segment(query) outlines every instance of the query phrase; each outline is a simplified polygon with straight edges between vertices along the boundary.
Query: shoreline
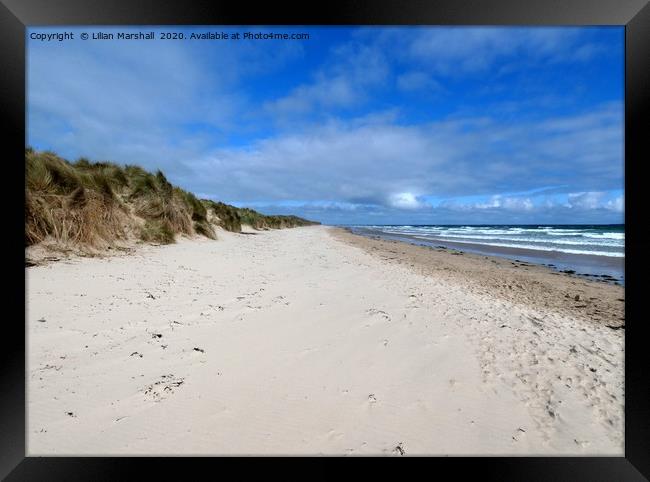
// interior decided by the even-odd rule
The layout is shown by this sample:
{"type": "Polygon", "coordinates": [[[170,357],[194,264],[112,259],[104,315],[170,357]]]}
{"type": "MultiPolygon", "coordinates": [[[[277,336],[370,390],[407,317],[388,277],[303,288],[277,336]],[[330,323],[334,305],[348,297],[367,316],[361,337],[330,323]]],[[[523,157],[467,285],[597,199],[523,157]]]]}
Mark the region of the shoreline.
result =
{"type": "MultiPolygon", "coordinates": [[[[259,232],[254,237],[219,231],[219,241],[199,238],[161,246],[144,246],[125,256],[81,258],[27,268],[27,418],[27,455],[216,455],[229,454],[320,455],[623,455],[623,330],[608,328],[609,318],[585,322],[585,308],[544,306],[546,283],[559,281],[577,293],[587,282],[567,275],[555,276],[531,266],[506,267],[505,262],[368,239],[328,227],[318,226],[259,232]],[[518,281],[522,285],[511,298],[492,281],[518,281]]],[[[607,297],[623,288],[593,282],[607,297]]]]}
{"type": "Polygon", "coordinates": [[[423,245],[353,233],[347,228],[334,227],[337,237],[385,260],[409,265],[420,272],[435,276],[460,279],[475,291],[520,303],[527,303],[539,309],[553,309],[561,313],[601,323],[613,329],[624,328],[624,286],[591,279],[576,274],[559,271],[543,265],[511,260],[507,258],[423,245]],[[499,273],[493,272],[496,267],[499,273]]]}
{"type": "Polygon", "coordinates": [[[458,242],[434,237],[426,238],[420,236],[405,234],[392,234],[380,232],[365,228],[351,227],[338,227],[349,232],[374,239],[380,239],[395,240],[415,245],[438,248],[442,247],[479,255],[504,258],[513,261],[523,261],[547,267],[562,273],[575,274],[581,277],[607,283],[613,283],[624,286],[624,257],[601,256],[586,254],[574,254],[550,250],[546,251],[527,248],[498,246],[469,242],[458,242]]]}

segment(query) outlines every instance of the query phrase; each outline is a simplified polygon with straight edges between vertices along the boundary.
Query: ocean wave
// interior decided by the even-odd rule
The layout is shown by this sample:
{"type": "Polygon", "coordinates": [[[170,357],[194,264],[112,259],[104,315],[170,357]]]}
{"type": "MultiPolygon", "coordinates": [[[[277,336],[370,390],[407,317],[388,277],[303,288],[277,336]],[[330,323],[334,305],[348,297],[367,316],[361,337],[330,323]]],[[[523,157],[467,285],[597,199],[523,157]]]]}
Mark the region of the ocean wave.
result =
{"type": "Polygon", "coordinates": [[[440,233],[439,238],[475,240],[478,242],[485,240],[512,242],[547,244],[553,245],[557,244],[561,245],[586,246],[619,247],[624,247],[624,244],[619,242],[619,240],[608,239],[596,240],[583,239],[579,240],[574,240],[552,239],[523,237],[515,238],[506,238],[498,236],[484,236],[480,235],[472,236],[441,234],[440,233]]]}
{"type": "Polygon", "coordinates": [[[585,233],[584,236],[590,238],[595,238],[599,239],[602,238],[606,239],[625,240],[625,233],[585,233]]]}
{"type": "Polygon", "coordinates": [[[389,234],[428,235],[454,238],[495,239],[500,239],[516,241],[544,242],[547,237],[546,242],[571,245],[575,244],[613,246],[623,246],[625,239],[625,233],[617,232],[608,232],[600,233],[554,228],[523,228],[493,229],[482,227],[468,227],[450,228],[431,226],[397,226],[393,227],[379,226],[373,228],[389,234]]]}
{"type": "MultiPolygon", "coordinates": [[[[508,243],[480,243],[481,246],[516,248],[527,249],[536,251],[557,252],[572,254],[592,255],[596,256],[617,257],[623,257],[625,256],[624,252],[605,251],[595,250],[588,250],[572,249],[557,247],[553,247],[508,243]]],[[[454,240],[453,243],[464,244],[480,244],[470,241],[454,240]]],[[[423,237],[419,239],[430,241],[435,241],[437,238],[423,237]]],[[[440,241],[445,241],[441,239],[437,239],[440,241]]]]}

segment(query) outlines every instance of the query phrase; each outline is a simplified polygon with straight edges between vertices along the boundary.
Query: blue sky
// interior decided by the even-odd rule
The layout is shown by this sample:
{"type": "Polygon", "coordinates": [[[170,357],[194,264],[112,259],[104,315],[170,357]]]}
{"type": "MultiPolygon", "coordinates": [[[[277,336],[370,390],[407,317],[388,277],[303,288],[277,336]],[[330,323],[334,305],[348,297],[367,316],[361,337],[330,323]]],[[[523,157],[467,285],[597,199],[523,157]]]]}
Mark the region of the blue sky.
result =
{"type": "Polygon", "coordinates": [[[331,224],[623,223],[623,169],[624,31],[622,27],[541,28],[453,27],[348,28],[336,27],[56,28],[28,29],[27,90],[27,143],[37,149],[50,149],[71,160],[85,157],[163,170],[172,182],[203,197],[251,207],[266,213],[296,214],[331,224]],[[309,40],[80,40],[80,32],[152,31],[185,32],[309,32],[309,40]],[[30,33],[75,32],[75,40],[46,42],[30,39],[30,33]]]}

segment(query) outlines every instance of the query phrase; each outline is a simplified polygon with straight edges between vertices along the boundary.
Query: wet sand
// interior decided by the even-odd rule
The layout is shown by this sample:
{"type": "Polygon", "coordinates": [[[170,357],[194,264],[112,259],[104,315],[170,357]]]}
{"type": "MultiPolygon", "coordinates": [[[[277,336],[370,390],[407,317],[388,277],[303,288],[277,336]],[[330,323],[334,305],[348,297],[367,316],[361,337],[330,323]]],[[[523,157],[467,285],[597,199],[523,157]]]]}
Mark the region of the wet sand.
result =
{"type": "Polygon", "coordinates": [[[361,234],[374,239],[382,239],[406,242],[412,244],[437,248],[444,247],[470,253],[507,258],[514,261],[522,261],[554,268],[555,271],[566,272],[609,283],[624,284],[624,258],[620,257],[568,253],[557,251],[546,251],[515,247],[496,246],[467,242],[456,242],[445,239],[404,234],[389,234],[363,228],[344,228],[356,234],[361,234]]]}

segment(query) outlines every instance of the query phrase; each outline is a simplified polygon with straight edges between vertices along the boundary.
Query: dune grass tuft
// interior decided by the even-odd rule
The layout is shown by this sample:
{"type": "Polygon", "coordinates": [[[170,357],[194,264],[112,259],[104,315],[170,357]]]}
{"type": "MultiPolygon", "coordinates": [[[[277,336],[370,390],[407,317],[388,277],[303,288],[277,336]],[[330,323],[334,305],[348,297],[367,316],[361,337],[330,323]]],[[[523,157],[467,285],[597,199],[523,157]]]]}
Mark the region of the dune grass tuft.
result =
{"type": "Polygon", "coordinates": [[[202,235],[211,239],[217,239],[217,236],[212,225],[207,221],[194,221],[194,229],[197,234],[202,235]]]}
{"type": "Polygon", "coordinates": [[[115,203],[115,195],[106,180],[94,173],[88,173],[77,170],[74,166],[50,152],[39,153],[32,150],[26,150],[25,243],[29,245],[38,243],[49,237],[65,243],[69,242],[91,246],[98,246],[114,240],[123,238],[125,234],[124,224],[126,215],[119,204],[115,203]]]}
{"type": "Polygon", "coordinates": [[[171,244],[175,242],[175,234],[170,223],[166,220],[162,219],[156,220],[147,220],[141,228],[140,235],[140,239],[147,242],[152,242],[164,244],[171,244]]]}
{"type": "Polygon", "coordinates": [[[219,202],[215,202],[210,200],[204,200],[203,202],[215,217],[217,224],[226,230],[233,232],[241,232],[241,221],[236,207],[219,202]]]}

